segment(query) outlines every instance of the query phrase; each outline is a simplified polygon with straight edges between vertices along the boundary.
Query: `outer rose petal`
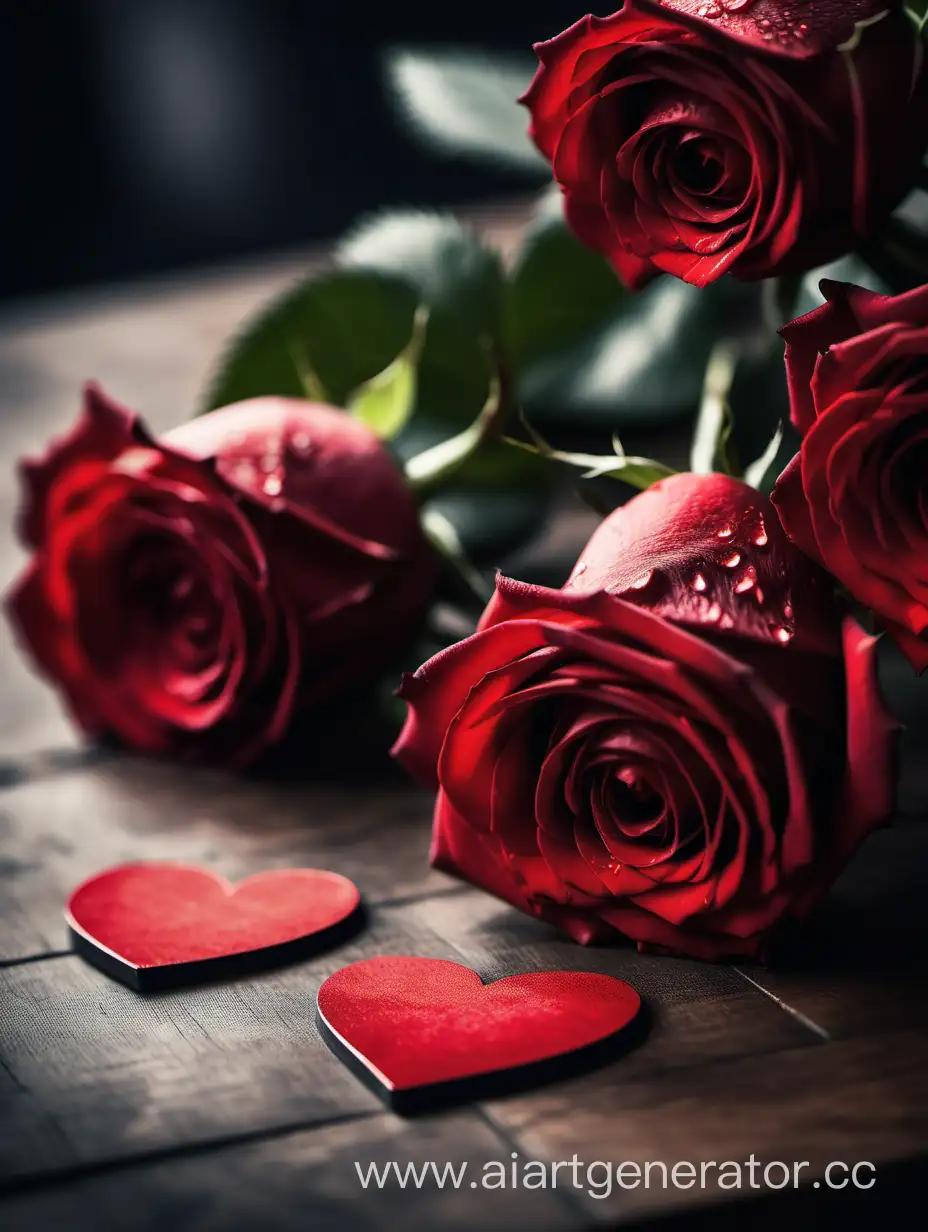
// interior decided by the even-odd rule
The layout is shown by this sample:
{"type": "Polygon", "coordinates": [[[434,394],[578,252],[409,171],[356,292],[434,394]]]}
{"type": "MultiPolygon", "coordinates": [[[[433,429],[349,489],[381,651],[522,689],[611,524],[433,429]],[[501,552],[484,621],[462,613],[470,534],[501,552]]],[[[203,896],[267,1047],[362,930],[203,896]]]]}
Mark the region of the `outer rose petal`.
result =
{"type": "Polygon", "coordinates": [[[73,428],[63,437],[53,442],[41,460],[24,460],[20,467],[25,493],[18,526],[20,538],[29,546],[38,547],[43,543],[46,533],[45,509],[49,491],[57,479],[76,461],[98,460],[110,461],[132,446],[135,440],[136,417],[105,394],[98,385],[89,382],[84,389],[82,414],[73,428]]]}
{"type": "MultiPolygon", "coordinates": [[[[752,52],[796,59],[807,59],[831,50],[852,38],[856,23],[871,21],[892,8],[894,0],[815,0],[814,9],[806,14],[801,3],[790,6],[797,23],[806,25],[805,37],[781,40],[769,38],[771,28],[776,29],[784,14],[783,0],[755,0],[744,3],[737,0],[718,0],[718,4],[727,14],[724,27],[725,33],[750,47],[752,52]]],[[[706,0],[660,0],[661,6],[692,18],[705,17],[706,0]]],[[[719,22],[706,20],[701,23],[711,33],[718,29],[719,22]]],[[[639,8],[650,7],[650,0],[635,0],[639,8]]]]}

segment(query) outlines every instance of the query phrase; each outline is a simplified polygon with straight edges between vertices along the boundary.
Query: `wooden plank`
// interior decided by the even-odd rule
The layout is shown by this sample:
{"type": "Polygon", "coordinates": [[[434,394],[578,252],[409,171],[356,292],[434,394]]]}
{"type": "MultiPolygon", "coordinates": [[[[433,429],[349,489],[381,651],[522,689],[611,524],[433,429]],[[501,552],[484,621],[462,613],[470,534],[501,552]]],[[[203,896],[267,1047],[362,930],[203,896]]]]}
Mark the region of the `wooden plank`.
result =
{"type": "Polygon", "coordinates": [[[924,956],[928,946],[928,913],[925,908],[928,891],[928,826],[921,820],[903,819],[895,826],[872,835],[798,939],[794,950],[775,968],[744,966],[744,974],[791,1010],[815,1022],[828,1035],[839,1038],[923,1022],[928,1014],[928,988],[923,974],[924,956]]]}
{"type": "Polygon", "coordinates": [[[144,996],[115,983],[74,955],[0,969],[0,999],[3,1021],[0,1056],[8,1081],[0,1142],[0,1176],[7,1182],[247,1133],[320,1123],[349,1114],[368,1113],[381,1108],[375,1097],[330,1053],[319,1037],[314,1021],[315,997],[320,982],[343,965],[382,953],[409,953],[455,959],[452,947],[398,909],[374,911],[369,929],[352,942],[309,962],[244,980],[144,996]]]}
{"type": "Polygon", "coordinates": [[[152,762],[116,759],[81,771],[12,786],[0,796],[0,919],[0,960],[13,960],[68,948],[62,910],[70,891],[91,873],[128,860],[161,859],[197,862],[235,879],[263,869],[298,866],[328,868],[355,879],[367,901],[403,898],[456,887],[456,883],[428,867],[431,803],[429,795],[401,781],[344,784],[261,782],[152,762]]]}
{"type": "MultiPolygon", "coordinates": [[[[763,1164],[809,1162],[799,1175],[812,1184],[831,1161],[869,1161],[878,1166],[928,1155],[928,1039],[916,1028],[813,1047],[776,1052],[760,1058],[747,1057],[627,1080],[621,1067],[540,1093],[495,1103],[488,1109],[495,1124],[514,1137],[525,1156],[570,1160],[576,1153],[584,1164],[661,1161],[671,1169],[675,1163],[747,1162],[751,1154],[763,1164]]],[[[615,1184],[607,1199],[585,1198],[592,1216],[608,1221],[733,1201],[749,1196],[746,1170],[742,1191],[719,1188],[719,1170],[708,1169],[706,1187],[662,1188],[660,1170],[654,1169],[652,1186],[624,1190],[615,1184]]]]}
{"type": "Polygon", "coordinates": [[[175,1232],[343,1232],[347,1229],[411,1228],[444,1232],[528,1228],[535,1232],[555,1232],[584,1226],[586,1221],[564,1194],[521,1189],[485,1191],[480,1183],[483,1165],[490,1160],[510,1161],[510,1146],[471,1110],[410,1124],[387,1114],[259,1142],[113,1172],[42,1192],[0,1200],[0,1223],[6,1232],[40,1228],[47,1232],[159,1232],[168,1226],[175,1232]],[[354,1164],[384,1166],[393,1161],[418,1168],[430,1162],[467,1167],[458,1190],[431,1183],[401,1187],[395,1180],[380,1190],[373,1181],[364,1189],[354,1164]]]}

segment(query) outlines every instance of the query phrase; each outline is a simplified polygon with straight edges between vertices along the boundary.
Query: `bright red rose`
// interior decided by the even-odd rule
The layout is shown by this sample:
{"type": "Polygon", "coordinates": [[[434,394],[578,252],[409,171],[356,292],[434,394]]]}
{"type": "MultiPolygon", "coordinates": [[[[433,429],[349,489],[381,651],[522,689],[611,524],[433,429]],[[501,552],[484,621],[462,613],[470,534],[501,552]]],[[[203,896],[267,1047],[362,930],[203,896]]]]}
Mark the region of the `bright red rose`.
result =
{"type": "Polygon", "coordinates": [[[396,466],[374,435],[342,411],[295,400],[265,398],[213,412],[155,440],[139,420],[90,385],[79,423],[40,460],[23,464],[25,491],[20,534],[35,554],[8,603],[12,619],[38,667],[60,687],[78,723],[91,735],[112,736],[138,751],[242,765],[282,737],[295,714],[360,681],[387,662],[407,638],[430,597],[437,568],[420,528],[416,504],[396,466]]]}
{"type": "Polygon", "coordinates": [[[645,947],[710,959],[757,954],[771,929],[787,917],[800,918],[820,899],[862,839],[891,812],[891,729],[876,691],[874,641],[835,611],[828,578],[789,544],[767,499],[730,477],[682,475],[663,481],[610,516],[593,536],[567,584],[560,592],[501,579],[476,635],[439,655],[403,683],[411,714],[394,755],[419,778],[438,787],[433,846],[434,864],[563,929],[583,944],[622,933],[645,947]]]}
{"type": "Polygon", "coordinates": [[[928,667],[928,509],[925,502],[925,473],[928,462],[928,285],[898,297],[885,297],[848,284],[822,282],[827,304],[784,328],[793,425],[804,435],[801,450],[777,482],[773,499],[788,535],[800,548],[830,571],[862,603],[872,608],[919,673],[928,667]]]}
{"type": "Polygon", "coordinates": [[[531,132],[564,191],[567,219],[582,241],[606,255],[626,284],[635,289],[662,270],[702,287],[729,271],[740,278],[755,279],[801,271],[835,258],[878,227],[909,189],[928,140],[928,74],[925,70],[925,42],[897,0],[760,0],[626,0],[621,10],[606,18],[586,17],[555,39],[536,47],[541,66],[524,100],[532,114],[531,132]]]}

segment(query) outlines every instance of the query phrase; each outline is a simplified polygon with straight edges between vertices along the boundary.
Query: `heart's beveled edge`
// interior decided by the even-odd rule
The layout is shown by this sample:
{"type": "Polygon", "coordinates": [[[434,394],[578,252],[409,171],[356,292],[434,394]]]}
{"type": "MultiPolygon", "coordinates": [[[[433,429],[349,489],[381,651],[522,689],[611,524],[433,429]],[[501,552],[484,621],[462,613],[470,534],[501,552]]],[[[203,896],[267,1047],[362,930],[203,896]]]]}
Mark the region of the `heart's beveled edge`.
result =
{"type": "Polygon", "coordinates": [[[73,950],[93,966],[137,992],[155,992],[199,982],[205,983],[249,974],[308,957],[353,938],[365,926],[366,909],[358,886],[349,878],[326,869],[266,870],[234,882],[213,870],[185,861],[131,861],[105,869],[85,879],[70,894],[63,912],[73,950]],[[103,943],[86,930],[73,915],[72,904],[77,895],[94,882],[123,869],[145,869],[154,866],[192,871],[212,879],[228,897],[233,897],[240,888],[275,871],[302,871],[337,879],[353,890],[354,906],[345,916],[329,927],[282,943],[210,958],[153,966],[140,966],[103,943]]]}

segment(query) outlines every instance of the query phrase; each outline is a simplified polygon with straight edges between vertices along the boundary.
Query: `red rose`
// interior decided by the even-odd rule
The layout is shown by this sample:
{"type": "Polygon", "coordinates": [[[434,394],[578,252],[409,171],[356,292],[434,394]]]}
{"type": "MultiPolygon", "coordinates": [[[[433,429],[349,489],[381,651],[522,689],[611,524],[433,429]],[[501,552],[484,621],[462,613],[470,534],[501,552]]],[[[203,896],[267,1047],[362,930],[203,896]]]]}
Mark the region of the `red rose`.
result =
{"type": "Polygon", "coordinates": [[[403,684],[411,715],[394,753],[418,778],[437,786],[433,863],[560,927],[584,944],[621,933],[643,946],[710,959],[756,954],[769,930],[785,916],[800,917],[820,898],[859,843],[891,811],[890,730],[876,688],[874,644],[852,620],[840,624],[826,576],[790,546],[767,499],[730,477],[682,475],[663,481],[610,516],[592,537],[564,590],[554,591],[502,579],[476,635],[436,657],[403,684]]]}
{"type": "Polygon", "coordinates": [[[86,391],[83,415],[68,437],[55,442],[44,459],[22,465],[26,491],[21,518],[22,539],[35,553],[10,600],[11,615],[26,646],[43,672],[60,686],[79,724],[91,735],[109,735],[140,751],[242,765],[283,735],[294,713],[359,681],[395,653],[429,600],[436,566],[421,533],[416,506],[395,464],[375,436],[343,412],[308,403],[270,398],[240,404],[189,422],[156,441],[136,418],[91,386],[86,391]]]}
{"type": "Polygon", "coordinates": [[[807,554],[824,565],[862,603],[872,608],[919,672],[928,667],[928,514],[924,494],[928,431],[928,285],[898,297],[885,297],[854,286],[826,281],[821,284],[828,303],[784,328],[793,423],[803,435],[802,449],[779,478],[773,497],[788,535],[807,554]]]}
{"type": "Polygon", "coordinates": [[[586,17],[558,37],[535,47],[542,65],[524,100],[532,113],[531,133],[565,192],[567,219],[583,241],[606,255],[626,284],[635,289],[661,270],[703,287],[729,270],[740,278],[755,279],[805,270],[840,255],[880,225],[911,184],[928,140],[928,73],[924,72],[925,42],[897,0],[761,0],[627,0],[620,11],[607,18],[586,17]]]}

